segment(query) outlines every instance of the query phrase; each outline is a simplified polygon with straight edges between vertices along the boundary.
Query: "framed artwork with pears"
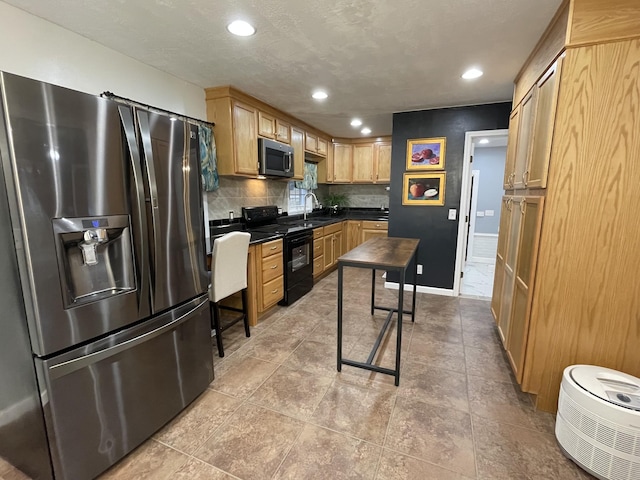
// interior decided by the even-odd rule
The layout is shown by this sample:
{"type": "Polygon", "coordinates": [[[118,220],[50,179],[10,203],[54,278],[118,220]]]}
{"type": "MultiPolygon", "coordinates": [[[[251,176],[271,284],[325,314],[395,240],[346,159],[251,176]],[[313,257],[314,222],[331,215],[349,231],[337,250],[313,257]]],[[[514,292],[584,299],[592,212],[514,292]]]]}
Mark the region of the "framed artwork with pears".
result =
{"type": "Polygon", "coordinates": [[[444,205],[446,177],[446,172],[426,172],[404,173],[403,178],[403,184],[402,205],[421,205],[442,206],[444,205]]]}

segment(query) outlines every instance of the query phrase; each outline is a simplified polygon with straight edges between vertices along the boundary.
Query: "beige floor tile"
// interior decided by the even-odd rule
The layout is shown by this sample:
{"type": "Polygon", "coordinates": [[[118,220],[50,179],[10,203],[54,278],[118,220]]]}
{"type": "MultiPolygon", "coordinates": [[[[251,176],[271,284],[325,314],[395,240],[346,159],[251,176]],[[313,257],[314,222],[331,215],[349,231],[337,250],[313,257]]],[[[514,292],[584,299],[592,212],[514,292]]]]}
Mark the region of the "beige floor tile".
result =
{"type": "Polygon", "coordinates": [[[469,404],[467,392],[467,379],[464,374],[448,370],[441,369],[408,360],[401,369],[400,384],[398,388],[398,395],[403,397],[416,398],[437,406],[447,405],[463,412],[469,412],[469,404]]]}
{"type": "Polygon", "coordinates": [[[249,404],[243,404],[231,417],[195,454],[196,457],[222,470],[242,479],[249,480],[270,479],[279,466],[303,428],[303,423],[287,416],[249,404]]]}
{"type": "Polygon", "coordinates": [[[464,480],[470,478],[427,462],[422,461],[384,448],[377,474],[376,479],[381,480],[464,480]]]}
{"type": "Polygon", "coordinates": [[[191,457],[188,462],[171,475],[171,480],[232,480],[235,478],[205,462],[191,457]]]}
{"type": "Polygon", "coordinates": [[[464,348],[460,345],[436,341],[414,332],[410,341],[408,360],[422,363],[428,366],[450,370],[461,373],[466,373],[464,348]]]}
{"type": "Polygon", "coordinates": [[[555,426],[555,418],[552,414],[535,410],[528,394],[522,392],[518,386],[511,383],[504,383],[469,375],[468,380],[469,403],[473,414],[491,420],[502,423],[507,423],[528,428],[553,435],[555,426]]]}
{"type": "Polygon", "coordinates": [[[291,332],[289,335],[272,329],[265,332],[251,341],[242,346],[237,352],[239,355],[255,357],[261,360],[276,363],[281,363],[289,356],[293,353],[303,340],[304,336],[299,332],[291,332]]]}
{"type": "Polygon", "coordinates": [[[293,480],[374,479],[376,467],[380,454],[380,447],[364,441],[312,425],[307,425],[280,467],[274,478],[280,480],[288,479],[293,480]]]}
{"type": "Polygon", "coordinates": [[[506,355],[503,351],[493,351],[469,347],[464,348],[465,353],[467,374],[501,382],[515,382],[514,378],[511,373],[511,369],[508,362],[506,355]]]}
{"type": "Polygon", "coordinates": [[[316,374],[330,376],[334,376],[337,372],[337,346],[312,340],[305,340],[299,346],[285,361],[284,364],[292,368],[306,371],[312,374],[316,374]]]}
{"type": "Polygon", "coordinates": [[[487,420],[474,416],[473,421],[474,438],[478,460],[483,469],[494,464],[501,464],[506,472],[513,475],[517,473],[538,479],[575,479],[577,474],[575,465],[563,455],[553,435],[540,433],[516,426],[499,423],[487,420]]]}
{"type": "Polygon", "coordinates": [[[428,320],[426,322],[415,325],[414,330],[415,333],[423,338],[427,338],[432,340],[449,343],[462,344],[462,329],[460,325],[454,322],[450,323],[435,322],[428,320]]]}
{"type": "Polygon", "coordinates": [[[462,334],[465,347],[470,347],[494,352],[499,351],[503,348],[496,328],[492,325],[488,329],[472,329],[464,328],[462,334]]]}
{"type": "Polygon", "coordinates": [[[302,420],[308,419],[314,411],[332,383],[332,378],[319,375],[311,375],[301,370],[295,370],[282,365],[255,393],[249,398],[249,402],[259,405],[302,420]]]}
{"type": "Polygon", "coordinates": [[[176,418],[154,436],[157,440],[185,453],[191,454],[197,450],[240,404],[241,400],[212,390],[207,390],[176,418]]]}
{"type": "Polygon", "coordinates": [[[445,405],[438,407],[416,399],[410,398],[398,397],[395,406],[385,441],[385,447],[435,464],[442,467],[470,477],[475,477],[475,466],[471,420],[469,414],[457,410],[445,405]]]}
{"type": "Polygon", "coordinates": [[[243,399],[248,397],[277,369],[278,365],[274,363],[267,362],[253,357],[235,354],[223,363],[220,366],[215,372],[216,376],[210,387],[217,391],[236,397],[243,399]]]}
{"type": "Polygon", "coordinates": [[[392,389],[380,387],[364,387],[349,383],[336,381],[328,390],[311,418],[311,422],[376,444],[382,445],[397,392],[392,389]]]}
{"type": "Polygon", "coordinates": [[[140,480],[158,480],[171,479],[173,473],[181,467],[189,460],[188,456],[153,440],[146,442],[131,453],[101,476],[99,480],[129,480],[133,479],[140,480]]]}
{"type": "Polygon", "coordinates": [[[25,474],[21,471],[10,464],[1,458],[0,459],[0,480],[30,480],[30,477],[25,474]]]}

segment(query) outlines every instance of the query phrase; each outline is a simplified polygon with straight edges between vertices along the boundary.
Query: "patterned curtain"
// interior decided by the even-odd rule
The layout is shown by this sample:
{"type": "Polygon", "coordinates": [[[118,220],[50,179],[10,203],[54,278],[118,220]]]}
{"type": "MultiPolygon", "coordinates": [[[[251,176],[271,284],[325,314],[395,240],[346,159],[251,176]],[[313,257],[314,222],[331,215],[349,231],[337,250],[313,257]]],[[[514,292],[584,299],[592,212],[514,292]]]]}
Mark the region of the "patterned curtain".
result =
{"type": "Polygon", "coordinates": [[[303,182],[298,181],[297,180],[295,184],[296,188],[300,188],[308,190],[314,190],[318,188],[317,177],[317,164],[305,162],[304,165],[303,182]]]}
{"type": "Polygon", "coordinates": [[[212,129],[203,125],[198,125],[202,176],[202,180],[204,191],[208,192],[217,190],[219,187],[219,178],[217,168],[217,157],[215,140],[212,129]]]}

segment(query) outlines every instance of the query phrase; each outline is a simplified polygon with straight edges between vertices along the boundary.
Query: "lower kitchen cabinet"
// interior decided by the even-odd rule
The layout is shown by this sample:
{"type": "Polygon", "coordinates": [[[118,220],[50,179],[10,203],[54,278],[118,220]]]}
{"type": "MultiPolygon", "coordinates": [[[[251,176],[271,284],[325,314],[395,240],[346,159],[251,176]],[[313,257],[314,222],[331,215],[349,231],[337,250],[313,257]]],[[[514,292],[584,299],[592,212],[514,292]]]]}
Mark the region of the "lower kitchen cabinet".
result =
{"type": "Polygon", "coordinates": [[[321,275],[324,271],[324,228],[320,227],[313,230],[313,274],[314,280],[321,275]]]}
{"type": "Polygon", "coordinates": [[[283,243],[282,239],[272,241],[257,245],[256,257],[255,262],[256,267],[257,299],[257,306],[258,314],[273,306],[284,297],[283,260],[283,243]]]}
{"type": "Polygon", "coordinates": [[[324,227],[324,269],[325,271],[332,268],[337,264],[337,260],[343,253],[343,241],[342,222],[330,225],[324,227]]]}
{"type": "Polygon", "coordinates": [[[532,297],[532,286],[534,280],[541,226],[544,197],[538,196],[505,196],[503,199],[493,293],[491,308],[497,324],[499,333],[518,383],[522,383],[526,346],[528,337],[532,297]]]}
{"type": "Polygon", "coordinates": [[[519,207],[522,216],[517,251],[517,259],[514,271],[515,275],[509,334],[507,342],[507,351],[508,357],[518,382],[522,382],[526,346],[528,338],[532,298],[532,289],[537,260],[538,248],[541,228],[544,197],[524,197],[520,202],[519,207]]]}
{"type": "Polygon", "coordinates": [[[362,243],[362,221],[348,220],[347,223],[347,245],[346,250],[347,252],[355,248],[362,243]]]}
{"type": "Polygon", "coordinates": [[[378,237],[388,237],[388,221],[362,221],[362,244],[371,238],[378,237]]]}

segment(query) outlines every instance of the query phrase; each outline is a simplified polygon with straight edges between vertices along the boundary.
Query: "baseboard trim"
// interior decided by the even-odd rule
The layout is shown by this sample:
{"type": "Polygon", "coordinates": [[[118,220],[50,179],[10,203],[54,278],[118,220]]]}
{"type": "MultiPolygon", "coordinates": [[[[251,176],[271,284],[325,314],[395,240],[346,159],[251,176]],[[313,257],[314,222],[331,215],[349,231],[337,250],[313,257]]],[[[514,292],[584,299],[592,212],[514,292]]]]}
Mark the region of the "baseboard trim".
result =
{"type": "Polygon", "coordinates": [[[475,263],[490,264],[494,264],[495,262],[495,256],[494,258],[482,257],[471,257],[467,262],[475,263]]]}
{"type": "MultiPolygon", "coordinates": [[[[416,288],[416,292],[421,293],[425,293],[444,296],[454,296],[454,293],[453,289],[447,289],[417,285],[416,288]]],[[[386,288],[397,290],[399,289],[399,284],[396,282],[389,282],[385,281],[384,286],[386,288]]],[[[411,284],[404,284],[404,291],[413,291],[413,285],[411,284]]]]}

